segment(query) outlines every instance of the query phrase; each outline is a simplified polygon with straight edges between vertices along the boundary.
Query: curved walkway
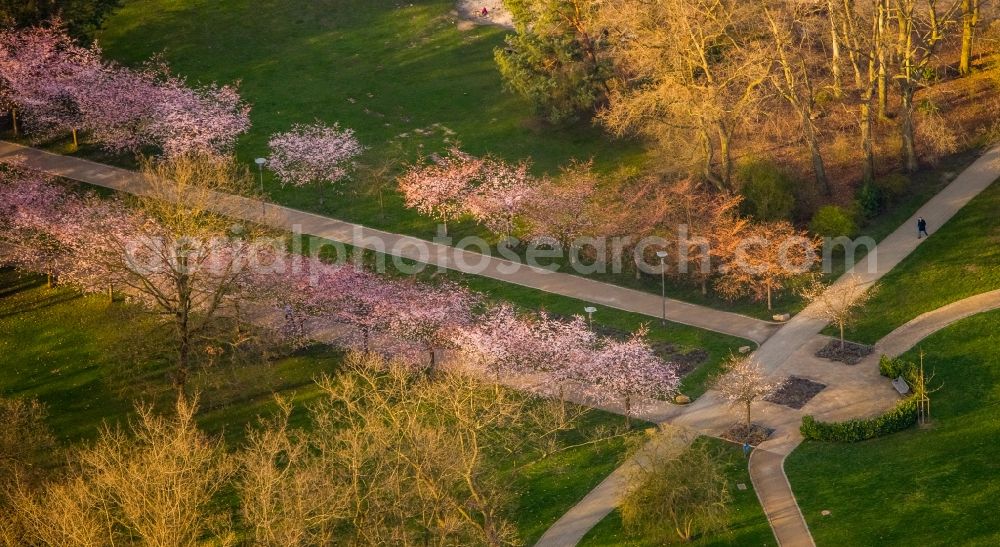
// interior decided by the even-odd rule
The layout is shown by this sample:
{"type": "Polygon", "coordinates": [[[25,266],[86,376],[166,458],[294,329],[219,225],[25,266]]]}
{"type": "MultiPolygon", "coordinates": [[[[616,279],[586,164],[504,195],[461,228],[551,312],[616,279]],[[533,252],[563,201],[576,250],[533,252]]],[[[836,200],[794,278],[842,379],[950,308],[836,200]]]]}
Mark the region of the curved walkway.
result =
{"type": "MultiPolygon", "coordinates": [[[[802,441],[799,430],[802,414],[813,413],[844,419],[864,415],[896,396],[894,391],[878,377],[877,367],[859,365],[836,370],[815,357],[815,351],[830,339],[819,334],[828,322],[808,307],[762,344],[754,354],[772,380],[794,375],[813,377],[820,373],[827,389],[800,410],[765,402],[758,404],[756,420],[776,430],[771,439],[753,451],[749,468],[753,485],[779,544],[785,547],[811,547],[815,545],[783,469],[784,460],[802,441]]],[[[922,216],[935,228],[940,228],[965,205],[1000,177],[1000,147],[994,147],[985,153],[885,239],[837,283],[854,282],[850,274],[857,274],[865,284],[874,284],[925,240],[915,238],[916,218],[922,216]]],[[[998,290],[955,303],[922,315],[887,335],[876,347],[884,353],[901,352],[911,347],[922,337],[964,317],[1000,306],[998,290]]],[[[690,428],[717,437],[733,423],[732,411],[717,393],[710,390],[686,407],[674,407],[646,418],[690,428]]],[[[619,499],[605,496],[605,512],[588,509],[592,515],[603,515],[612,510],[619,499]]],[[[576,521],[573,526],[581,529],[586,523],[576,521]]],[[[588,523],[592,528],[600,519],[588,523]]]]}
{"type": "MultiPolygon", "coordinates": [[[[482,276],[608,307],[658,318],[662,316],[663,300],[659,296],[569,274],[560,273],[413,237],[383,231],[285,207],[242,197],[220,194],[215,210],[236,218],[264,224],[287,231],[295,231],[333,241],[464,273],[482,276]]],[[[0,162],[16,163],[60,177],[135,194],[142,194],[146,186],[140,175],[131,171],[74,157],[60,155],[0,140],[0,162]]],[[[666,316],[671,321],[738,337],[761,343],[777,330],[778,324],[668,298],[666,316]]]]}
{"type": "Polygon", "coordinates": [[[873,356],[883,354],[896,357],[906,352],[917,345],[920,341],[938,331],[956,322],[971,316],[1000,308],[1000,289],[963,299],[922,314],[894,330],[876,343],[873,356]]]}

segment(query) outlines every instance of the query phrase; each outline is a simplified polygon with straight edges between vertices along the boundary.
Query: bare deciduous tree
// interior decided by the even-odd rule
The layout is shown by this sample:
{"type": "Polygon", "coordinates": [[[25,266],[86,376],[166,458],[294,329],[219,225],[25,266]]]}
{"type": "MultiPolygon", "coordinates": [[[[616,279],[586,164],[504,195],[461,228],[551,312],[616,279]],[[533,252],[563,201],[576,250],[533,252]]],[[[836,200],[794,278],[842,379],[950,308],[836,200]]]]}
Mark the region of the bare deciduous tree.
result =
{"type": "Polygon", "coordinates": [[[818,317],[828,320],[838,327],[840,334],[841,350],[845,347],[844,329],[855,319],[856,311],[874,296],[878,287],[865,284],[858,275],[853,274],[847,278],[831,285],[827,285],[819,281],[815,280],[800,290],[800,294],[810,305],[808,309],[818,317]]]}
{"type": "Polygon", "coordinates": [[[31,487],[42,478],[46,465],[52,462],[56,443],[45,422],[46,408],[36,400],[17,398],[0,398],[0,451],[0,545],[19,545],[23,536],[22,523],[12,505],[19,487],[31,487]]]}
{"type": "Polygon", "coordinates": [[[962,27],[961,48],[959,64],[959,72],[963,75],[967,75],[971,73],[971,62],[974,48],[975,36],[980,18],[980,9],[982,0],[961,0],[961,17],[962,27]]]}
{"type": "Polygon", "coordinates": [[[240,488],[244,518],[253,528],[254,540],[267,545],[318,544],[333,536],[346,543],[373,544],[466,544],[509,545],[517,542],[516,531],[505,515],[510,495],[489,459],[506,456],[516,459],[537,450],[574,423],[577,414],[561,405],[540,404],[510,390],[444,369],[429,377],[370,353],[348,355],[345,373],[318,381],[326,397],[310,411],[315,427],[309,431],[289,430],[286,416],[265,431],[253,434],[245,456],[240,488]]]}
{"type": "Polygon", "coordinates": [[[249,272],[248,266],[254,259],[255,246],[246,244],[268,233],[257,225],[239,224],[220,212],[220,206],[230,202],[232,208],[248,206],[237,197],[223,197],[226,193],[238,196],[254,195],[255,183],[248,171],[233,160],[188,155],[161,161],[144,161],[143,177],[146,187],[139,197],[134,198],[134,213],[115,211],[94,220],[78,254],[79,262],[85,266],[100,265],[113,281],[159,315],[175,332],[177,367],[174,379],[178,387],[183,388],[192,365],[194,344],[226,315],[239,319],[239,300],[247,298],[249,284],[240,283],[249,272]],[[124,219],[129,218],[128,230],[102,230],[124,219]]]}
{"type": "Polygon", "coordinates": [[[701,143],[700,159],[705,177],[720,188],[729,188],[732,165],[732,146],[734,135],[755,113],[764,82],[768,79],[767,60],[758,33],[749,28],[759,16],[756,3],[730,0],[624,0],[605,3],[597,16],[601,25],[609,30],[609,51],[617,71],[607,106],[600,115],[601,121],[616,134],[643,133],[663,142],[677,140],[701,143]]]}
{"type": "Polygon", "coordinates": [[[720,457],[701,444],[695,444],[676,454],[665,450],[645,450],[643,459],[632,470],[621,506],[622,518],[625,529],[661,544],[669,544],[678,541],[690,541],[696,534],[707,534],[724,528],[729,520],[731,496],[727,485],[728,481],[721,464],[720,457]]]}
{"type": "Polygon", "coordinates": [[[751,410],[753,403],[773,390],[776,386],[767,380],[759,363],[756,359],[750,356],[733,356],[727,364],[725,373],[716,380],[714,386],[732,406],[745,410],[746,424],[748,435],[751,427],[751,410]]]}
{"type": "Polygon", "coordinates": [[[848,98],[848,104],[857,108],[861,143],[864,156],[863,179],[866,183],[872,182],[875,176],[872,103],[878,91],[880,99],[885,98],[885,70],[884,66],[886,22],[887,0],[877,0],[873,3],[859,5],[853,0],[844,0],[836,2],[831,0],[829,16],[835,27],[836,42],[847,51],[846,57],[853,74],[854,85],[848,98]]]}
{"type": "MultiPolygon", "coordinates": [[[[765,8],[764,13],[769,26],[774,46],[774,56],[777,66],[777,74],[773,74],[771,78],[774,86],[796,113],[800,121],[804,143],[808,148],[818,189],[824,194],[830,195],[830,187],[814,121],[815,100],[817,91],[812,73],[816,64],[816,46],[822,43],[817,31],[796,17],[794,4],[782,10],[776,11],[765,8]]],[[[835,85],[839,86],[839,68],[836,76],[835,85]]],[[[834,38],[834,51],[838,51],[839,46],[834,38]]]]}
{"type": "Polygon", "coordinates": [[[49,483],[38,493],[22,492],[15,501],[17,512],[25,524],[27,542],[51,544],[107,545],[137,540],[146,545],[165,547],[195,544],[209,532],[223,544],[233,543],[228,523],[211,505],[215,496],[227,483],[233,471],[233,465],[221,442],[208,438],[197,429],[194,419],[196,404],[179,396],[175,416],[168,419],[155,415],[151,409],[140,407],[130,432],[106,428],[94,446],[81,450],[66,479],[49,483]]]}

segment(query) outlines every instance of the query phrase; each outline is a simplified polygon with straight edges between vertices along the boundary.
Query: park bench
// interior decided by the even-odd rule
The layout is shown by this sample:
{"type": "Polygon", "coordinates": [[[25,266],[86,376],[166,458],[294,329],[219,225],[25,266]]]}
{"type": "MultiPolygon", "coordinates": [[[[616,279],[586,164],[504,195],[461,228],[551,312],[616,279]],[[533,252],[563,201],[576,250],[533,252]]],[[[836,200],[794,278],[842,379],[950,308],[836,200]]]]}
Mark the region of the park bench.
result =
{"type": "Polygon", "coordinates": [[[893,380],[892,379],[892,384],[895,389],[899,394],[904,395],[909,393],[910,389],[907,383],[902,376],[900,376],[893,380]]]}

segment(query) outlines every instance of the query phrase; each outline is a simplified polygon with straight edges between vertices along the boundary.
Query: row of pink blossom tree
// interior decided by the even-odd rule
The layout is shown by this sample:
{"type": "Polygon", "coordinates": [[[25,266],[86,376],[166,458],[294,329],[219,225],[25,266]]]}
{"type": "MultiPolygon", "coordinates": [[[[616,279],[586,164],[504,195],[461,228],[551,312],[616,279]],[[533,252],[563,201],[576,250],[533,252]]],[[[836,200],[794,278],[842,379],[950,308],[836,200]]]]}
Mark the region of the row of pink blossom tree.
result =
{"type": "Polygon", "coordinates": [[[518,215],[533,197],[537,183],[530,174],[528,163],[510,164],[494,157],[476,158],[454,147],[444,157],[438,157],[430,164],[413,167],[399,178],[398,184],[407,206],[442,223],[446,231],[448,222],[465,215],[470,216],[505,241],[514,233],[518,215]]]}
{"type": "Polygon", "coordinates": [[[676,389],[678,378],[674,366],[658,358],[641,331],[623,340],[596,335],[580,316],[565,321],[545,314],[520,313],[509,304],[487,305],[482,297],[450,282],[420,283],[408,278],[386,278],[351,264],[328,264],[314,258],[289,253],[280,240],[249,241],[245,234],[204,232],[183,236],[154,215],[117,200],[77,194],[33,171],[7,169],[0,171],[0,235],[5,261],[25,270],[46,273],[89,294],[117,289],[171,322],[178,332],[178,364],[186,378],[190,350],[198,334],[215,318],[253,313],[258,319],[283,314],[296,328],[273,321],[267,324],[275,331],[310,340],[322,338],[325,330],[336,326],[347,335],[339,342],[365,352],[378,351],[408,358],[433,371],[442,350],[451,350],[467,364],[494,378],[530,373],[544,373],[554,387],[571,382],[597,403],[620,404],[631,414],[638,400],[664,396],[676,389]]]}
{"type": "Polygon", "coordinates": [[[112,152],[138,152],[149,147],[157,148],[167,157],[190,153],[229,154],[238,136],[250,129],[249,109],[233,86],[213,84],[191,88],[183,78],[171,74],[165,63],[154,60],[139,69],[131,69],[103,60],[98,46],[82,47],[75,43],[56,20],[50,26],[0,30],[0,105],[10,112],[15,132],[22,128],[36,139],[50,139],[62,134],[71,134],[75,147],[79,142],[78,132],[86,132],[95,145],[112,152]]]}

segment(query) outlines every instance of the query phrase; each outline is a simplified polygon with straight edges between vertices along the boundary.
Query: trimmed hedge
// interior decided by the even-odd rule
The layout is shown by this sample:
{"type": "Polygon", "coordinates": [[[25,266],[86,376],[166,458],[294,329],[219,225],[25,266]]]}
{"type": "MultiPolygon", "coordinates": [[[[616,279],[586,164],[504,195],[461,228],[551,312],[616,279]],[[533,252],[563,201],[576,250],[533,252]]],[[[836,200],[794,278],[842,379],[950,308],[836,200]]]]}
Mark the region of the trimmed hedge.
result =
{"type": "Polygon", "coordinates": [[[803,417],[800,431],[805,439],[833,442],[856,442],[890,434],[906,429],[916,424],[918,415],[916,400],[913,396],[898,402],[895,407],[881,415],[865,419],[856,419],[840,422],[821,422],[808,415],[803,417]]]}
{"type": "Polygon", "coordinates": [[[917,366],[913,363],[897,358],[891,358],[886,355],[882,355],[880,359],[879,368],[881,375],[888,378],[893,379],[897,378],[901,376],[910,384],[917,370],[917,366]]]}

